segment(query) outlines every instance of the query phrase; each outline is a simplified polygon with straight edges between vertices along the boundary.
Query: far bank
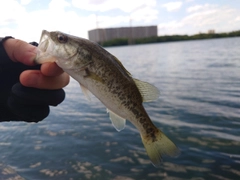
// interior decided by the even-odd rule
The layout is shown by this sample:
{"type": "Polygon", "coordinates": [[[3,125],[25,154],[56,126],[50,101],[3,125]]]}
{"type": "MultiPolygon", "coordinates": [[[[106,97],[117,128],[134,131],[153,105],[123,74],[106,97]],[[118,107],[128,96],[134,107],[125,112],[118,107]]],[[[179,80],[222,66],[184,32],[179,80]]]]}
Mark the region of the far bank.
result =
{"type": "Polygon", "coordinates": [[[240,35],[240,29],[239,31],[235,31],[223,33],[211,33],[213,34],[205,33],[201,33],[193,35],[170,35],[149,37],[132,39],[130,40],[127,38],[118,38],[103,42],[102,43],[98,42],[100,45],[105,47],[116,46],[130,45],[137,44],[159,43],[167,42],[182,41],[192,40],[209,39],[219,38],[234,37],[239,37],[240,35]]]}

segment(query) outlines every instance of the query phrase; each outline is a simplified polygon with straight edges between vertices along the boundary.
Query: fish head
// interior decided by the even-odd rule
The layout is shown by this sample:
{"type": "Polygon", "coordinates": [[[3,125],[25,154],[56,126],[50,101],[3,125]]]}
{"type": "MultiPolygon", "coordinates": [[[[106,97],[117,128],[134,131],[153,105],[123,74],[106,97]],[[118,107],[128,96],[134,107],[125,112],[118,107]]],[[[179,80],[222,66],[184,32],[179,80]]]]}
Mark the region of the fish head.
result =
{"type": "Polygon", "coordinates": [[[43,29],[42,33],[38,47],[38,52],[35,61],[38,64],[42,64],[46,62],[56,62],[58,66],[64,69],[78,69],[91,62],[89,62],[91,58],[86,58],[89,52],[85,50],[81,44],[85,44],[81,42],[85,40],[85,39],[66,34],[59,31],[55,31],[49,32],[43,29]]]}

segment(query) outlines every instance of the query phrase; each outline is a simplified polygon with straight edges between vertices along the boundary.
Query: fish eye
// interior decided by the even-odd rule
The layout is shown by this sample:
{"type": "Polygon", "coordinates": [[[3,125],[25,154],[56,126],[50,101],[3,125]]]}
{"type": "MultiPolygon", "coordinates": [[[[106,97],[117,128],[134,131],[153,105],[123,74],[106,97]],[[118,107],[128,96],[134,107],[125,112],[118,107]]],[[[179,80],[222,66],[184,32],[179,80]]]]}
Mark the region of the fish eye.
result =
{"type": "Polygon", "coordinates": [[[68,40],[67,36],[66,36],[62,34],[58,34],[57,37],[58,41],[61,43],[66,43],[68,40]]]}

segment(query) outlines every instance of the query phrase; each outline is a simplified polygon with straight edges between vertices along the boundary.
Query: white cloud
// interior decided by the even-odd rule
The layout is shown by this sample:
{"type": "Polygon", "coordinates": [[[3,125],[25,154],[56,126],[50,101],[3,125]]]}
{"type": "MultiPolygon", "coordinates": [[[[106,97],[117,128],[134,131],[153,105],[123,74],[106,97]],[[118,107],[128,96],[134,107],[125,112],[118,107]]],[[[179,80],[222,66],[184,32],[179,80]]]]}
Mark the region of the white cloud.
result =
{"type": "Polygon", "coordinates": [[[117,1],[109,0],[88,0],[82,1],[76,0],[72,0],[72,4],[76,7],[90,11],[95,11],[104,12],[115,9],[119,9],[124,12],[130,13],[134,11],[140,7],[147,6],[148,6],[152,7],[156,5],[156,0],[130,0],[132,1],[126,0],[117,1]]]}
{"type": "Polygon", "coordinates": [[[88,38],[87,31],[96,27],[95,25],[96,19],[94,15],[82,16],[78,15],[75,11],[67,11],[66,8],[72,5],[64,0],[53,0],[49,3],[49,7],[45,9],[41,9],[36,11],[26,12],[25,7],[14,0],[8,0],[1,6],[0,17],[0,27],[1,25],[0,32],[1,36],[11,35],[16,38],[22,39],[26,41],[38,41],[40,37],[42,29],[45,29],[51,31],[57,30],[61,31],[86,38],[88,38]]]}
{"type": "Polygon", "coordinates": [[[169,29],[174,28],[178,28],[183,26],[184,25],[180,23],[182,22],[173,21],[169,21],[171,22],[163,23],[159,24],[158,27],[158,28],[163,29],[164,28],[169,29]]]}
{"type": "MultiPolygon", "coordinates": [[[[111,27],[115,27],[129,24],[131,18],[132,26],[151,24],[158,21],[161,8],[156,6],[156,0],[152,0],[127,1],[122,2],[110,0],[97,0],[75,1],[77,2],[82,2],[80,10],[76,10],[75,5],[68,0],[53,0],[43,9],[33,10],[28,12],[24,4],[27,0],[9,0],[1,4],[0,19],[0,35],[3,36],[9,35],[28,41],[39,40],[42,30],[45,29],[50,31],[57,30],[78,36],[86,38],[88,30],[96,28],[96,21],[98,21],[98,27],[102,28],[111,27]],[[107,10],[115,10],[117,9],[122,11],[121,14],[118,10],[119,15],[113,16],[108,15],[107,10]],[[106,12],[100,13],[104,10],[106,12]],[[95,8],[96,12],[93,11],[95,8]]],[[[165,23],[163,20],[158,24],[159,34],[192,34],[200,32],[206,32],[210,29],[215,29],[216,32],[224,32],[240,29],[239,23],[240,19],[240,13],[236,8],[224,6],[208,4],[198,4],[194,2],[194,6],[189,7],[186,11],[185,17],[180,18],[172,15],[168,17],[169,14],[164,11],[161,12],[161,17],[164,17],[165,23]]],[[[186,3],[186,0],[184,1],[173,2],[165,4],[165,7],[170,11],[176,10],[182,7],[182,2],[186,3]]],[[[179,15],[180,11],[175,14],[179,15]]]]}
{"type": "MultiPolygon", "coordinates": [[[[126,23],[128,25],[130,25],[130,22],[132,26],[133,26],[145,23],[150,23],[154,20],[158,18],[158,11],[150,8],[149,7],[145,7],[135,11],[132,13],[125,15],[112,16],[98,15],[97,18],[95,14],[95,19],[93,20],[94,24],[97,20],[97,24],[98,28],[104,28],[115,27],[122,26],[119,24],[124,24],[126,27],[126,23]]],[[[96,28],[95,26],[94,28],[96,28]]]]}
{"type": "Polygon", "coordinates": [[[203,10],[204,11],[208,9],[212,9],[218,7],[215,5],[205,4],[203,5],[195,5],[188,8],[187,7],[187,12],[190,13],[197,12],[198,11],[202,11],[203,10]]]}
{"type": "Polygon", "coordinates": [[[29,3],[33,0],[21,0],[21,4],[24,5],[30,4],[29,3]]]}
{"type": "Polygon", "coordinates": [[[194,5],[196,6],[189,7],[187,10],[187,12],[191,13],[192,12],[200,10],[203,6],[201,5],[194,5]]]}
{"type": "Polygon", "coordinates": [[[4,25],[11,24],[16,22],[20,19],[22,18],[22,17],[25,13],[25,8],[20,5],[17,1],[12,0],[8,0],[3,3],[1,3],[0,18],[0,25],[4,25]]]}
{"type": "Polygon", "coordinates": [[[236,23],[238,21],[240,21],[240,16],[236,17],[235,19],[236,23]]]}
{"type": "Polygon", "coordinates": [[[107,16],[99,16],[97,17],[98,21],[98,27],[101,28],[114,27],[114,26],[119,24],[120,23],[126,23],[130,21],[129,16],[113,16],[115,17],[107,16]]]}
{"type": "Polygon", "coordinates": [[[132,13],[131,12],[131,17],[133,21],[148,23],[154,21],[152,20],[156,20],[158,17],[158,10],[152,8],[147,6],[147,7],[142,8],[132,13]]]}
{"type": "Polygon", "coordinates": [[[178,1],[174,2],[170,2],[162,5],[162,7],[166,8],[168,12],[169,11],[170,12],[175,11],[181,8],[183,3],[181,1],[178,1]]]}
{"type": "Polygon", "coordinates": [[[173,21],[169,21],[171,22],[161,23],[158,25],[158,29],[159,35],[172,34],[183,34],[180,31],[183,26],[185,25],[181,23],[183,22],[173,21]]]}
{"type": "Polygon", "coordinates": [[[53,11],[60,11],[64,10],[65,7],[69,7],[70,5],[70,3],[69,3],[64,0],[52,0],[49,4],[49,9],[53,11]]]}
{"type": "Polygon", "coordinates": [[[240,12],[235,9],[227,7],[214,5],[204,4],[206,5],[198,5],[188,8],[187,11],[189,14],[178,21],[174,20],[174,21],[162,23],[158,25],[159,33],[160,34],[194,34],[200,32],[206,32],[210,29],[215,29],[216,32],[228,32],[234,30],[240,29],[239,22],[240,12]]]}
{"type": "Polygon", "coordinates": [[[91,28],[95,27],[95,16],[91,15],[86,17],[81,17],[73,11],[69,11],[67,12],[63,10],[57,10],[58,12],[57,14],[56,11],[51,9],[46,9],[48,10],[40,10],[27,14],[30,15],[21,21],[19,21],[19,26],[18,31],[24,39],[28,39],[31,38],[38,41],[40,37],[41,33],[43,29],[50,31],[56,31],[56,30],[82,37],[87,38],[87,31],[91,28]],[[26,33],[26,27],[29,26],[29,22],[34,22],[34,25],[30,26],[29,30],[26,33]]]}
{"type": "Polygon", "coordinates": [[[115,26],[115,25],[130,23],[130,18],[132,22],[132,24],[135,24],[141,22],[148,23],[158,18],[158,11],[154,8],[156,8],[156,0],[130,0],[132,1],[126,0],[119,1],[107,0],[88,0],[84,1],[72,0],[72,4],[76,7],[82,9],[94,12],[98,14],[98,12],[106,12],[111,10],[118,9],[124,12],[124,14],[115,17],[98,15],[97,19],[99,28],[102,28],[115,26]]]}
{"type": "Polygon", "coordinates": [[[182,19],[182,22],[184,22],[184,24],[190,24],[193,26],[200,27],[204,27],[212,26],[213,28],[220,24],[223,24],[222,22],[226,22],[224,24],[229,23],[229,22],[234,15],[235,10],[229,8],[214,6],[216,5],[210,5],[206,4],[206,5],[199,7],[201,6],[194,6],[196,7],[189,10],[188,8],[188,12],[194,12],[182,19]]]}

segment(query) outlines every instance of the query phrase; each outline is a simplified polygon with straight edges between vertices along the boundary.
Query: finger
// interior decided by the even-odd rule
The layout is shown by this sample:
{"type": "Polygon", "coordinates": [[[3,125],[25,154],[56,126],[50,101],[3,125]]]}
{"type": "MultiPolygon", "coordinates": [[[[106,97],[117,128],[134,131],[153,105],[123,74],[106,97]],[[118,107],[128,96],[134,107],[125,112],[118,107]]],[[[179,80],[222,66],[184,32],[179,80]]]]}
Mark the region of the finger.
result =
{"type": "Polygon", "coordinates": [[[15,39],[7,39],[3,44],[6,51],[9,57],[12,61],[19,62],[23,63],[23,64],[31,66],[35,64],[33,60],[35,59],[37,52],[37,47],[36,47],[21,40],[15,39]]]}
{"type": "Polygon", "coordinates": [[[69,75],[65,73],[63,73],[58,76],[45,76],[38,70],[27,70],[23,72],[22,72],[20,76],[20,80],[21,84],[27,87],[32,87],[42,89],[48,89],[52,90],[56,89],[60,89],[66,86],[69,82],[69,75]]]}
{"type": "Polygon", "coordinates": [[[63,72],[63,70],[55,63],[45,63],[41,65],[41,71],[43,75],[48,76],[57,76],[62,74],[63,72]]]}

